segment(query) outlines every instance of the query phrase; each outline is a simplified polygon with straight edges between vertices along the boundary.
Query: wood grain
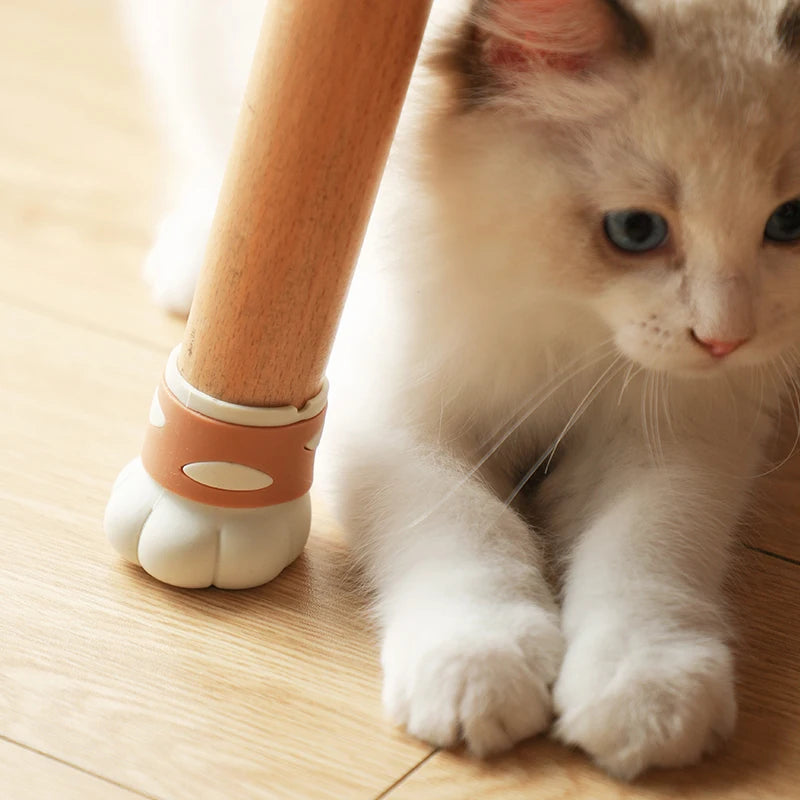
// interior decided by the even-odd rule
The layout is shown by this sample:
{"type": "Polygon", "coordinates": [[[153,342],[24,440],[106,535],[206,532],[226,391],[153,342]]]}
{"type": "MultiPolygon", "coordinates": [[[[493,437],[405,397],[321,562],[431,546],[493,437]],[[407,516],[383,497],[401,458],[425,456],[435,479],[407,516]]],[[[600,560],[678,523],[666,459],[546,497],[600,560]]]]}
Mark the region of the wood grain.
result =
{"type": "Polygon", "coordinates": [[[180,340],[184,322],[172,320],[153,306],[141,276],[141,265],[170,194],[168,161],[156,131],[154,107],[148,103],[115,15],[117,4],[112,0],[7,0],[0,4],[0,96],[3,108],[0,145],[0,296],[31,308],[44,308],[54,315],[145,342],[166,351],[180,340]]]}
{"type": "Polygon", "coordinates": [[[268,7],[209,241],[204,266],[189,319],[179,364],[186,380],[203,391],[230,402],[259,406],[304,405],[320,388],[341,311],[428,16],[431,0],[403,0],[402,4],[364,0],[275,0],[268,7]]]}

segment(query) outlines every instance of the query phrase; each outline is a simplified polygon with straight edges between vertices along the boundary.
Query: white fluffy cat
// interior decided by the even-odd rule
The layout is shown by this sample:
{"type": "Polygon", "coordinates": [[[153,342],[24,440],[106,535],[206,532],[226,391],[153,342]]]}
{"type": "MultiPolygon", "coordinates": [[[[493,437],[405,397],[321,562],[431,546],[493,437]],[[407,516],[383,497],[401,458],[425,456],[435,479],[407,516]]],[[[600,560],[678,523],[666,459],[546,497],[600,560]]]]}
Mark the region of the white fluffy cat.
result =
{"type": "MultiPolygon", "coordinates": [[[[734,681],[722,587],[735,525],[763,463],[763,447],[800,352],[800,8],[780,0],[697,0],[440,0],[362,258],[330,372],[333,392],[322,471],[372,587],[381,630],[385,704],[390,715],[416,736],[445,747],[463,740],[478,755],[499,751],[554,724],[558,738],[583,748],[610,773],[630,779],[649,766],[689,765],[731,733],[735,720],[734,681]]],[[[147,265],[157,300],[167,308],[187,309],[261,12],[262,0],[136,0],[130,26],[158,87],[173,136],[190,165],[183,199],[165,221],[147,265]]]]}

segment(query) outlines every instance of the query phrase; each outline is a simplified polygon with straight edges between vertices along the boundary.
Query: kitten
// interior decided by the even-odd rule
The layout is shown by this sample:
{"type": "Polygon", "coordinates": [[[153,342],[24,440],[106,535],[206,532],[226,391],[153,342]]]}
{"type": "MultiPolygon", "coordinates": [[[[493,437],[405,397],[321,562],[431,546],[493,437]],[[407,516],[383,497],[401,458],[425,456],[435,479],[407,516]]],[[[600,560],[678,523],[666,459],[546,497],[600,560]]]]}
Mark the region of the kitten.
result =
{"type": "MultiPolygon", "coordinates": [[[[800,350],[800,5],[776,0],[697,0],[442,0],[438,5],[367,239],[329,373],[333,392],[319,483],[329,489],[372,587],[381,630],[385,705],[392,718],[432,745],[451,746],[462,740],[478,755],[494,754],[551,726],[563,742],[580,746],[611,774],[630,779],[648,767],[690,765],[731,734],[735,721],[734,674],[722,588],[735,528],[755,476],[769,468],[762,452],[800,350]]],[[[189,202],[169,218],[151,256],[151,277],[160,303],[185,310],[210,210],[201,215],[189,202]]],[[[183,34],[199,30],[195,3],[172,1],[183,34]]],[[[260,2],[237,6],[254,30],[260,2]]],[[[219,167],[197,172],[206,187],[219,180],[219,167]]],[[[197,67],[216,63],[206,47],[197,54],[197,67]]],[[[193,134],[214,132],[198,113],[193,134]]],[[[224,153],[230,125],[210,149],[224,153]]],[[[242,41],[242,53],[252,53],[251,32],[242,41]]],[[[239,87],[247,58],[239,58],[239,87]]]]}

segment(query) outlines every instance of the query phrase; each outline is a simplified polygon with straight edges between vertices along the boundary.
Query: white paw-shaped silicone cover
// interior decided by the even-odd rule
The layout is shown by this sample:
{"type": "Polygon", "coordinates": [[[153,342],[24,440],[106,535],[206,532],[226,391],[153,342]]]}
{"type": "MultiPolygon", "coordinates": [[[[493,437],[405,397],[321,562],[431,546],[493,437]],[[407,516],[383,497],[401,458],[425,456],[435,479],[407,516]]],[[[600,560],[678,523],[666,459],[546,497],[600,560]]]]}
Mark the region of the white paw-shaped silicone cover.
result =
{"type": "Polygon", "coordinates": [[[185,588],[201,588],[211,586],[228,589],[242,589],[258,586],[271,580],[302,553],[309,534],[311,507],[308,494],[281,505],[252,509],[233,509],[219,508],[187,500],[163,488],[151,478],[138,458],[126,465],[116,480],[105,514],[104,527],[109,541],[122,556],[162,582],[185,588]]]}
{"type": "Polygon", "coordinates": [[[104,522],[107,537],[121,555],[164,583],[187,588],[215,586],[232,590],[257,586],[272,580],[301,554],[309,534],[311,513],[309,494],[315,451],[321,437],[328,383],[303,407],[260,408],[230,404],[200,392],[185,381],[177,368],[178,348],[168,360],[162,385],[156,390],[150,412],[150,423],[141,457],[127,464],[113,487],[104,522]]]}

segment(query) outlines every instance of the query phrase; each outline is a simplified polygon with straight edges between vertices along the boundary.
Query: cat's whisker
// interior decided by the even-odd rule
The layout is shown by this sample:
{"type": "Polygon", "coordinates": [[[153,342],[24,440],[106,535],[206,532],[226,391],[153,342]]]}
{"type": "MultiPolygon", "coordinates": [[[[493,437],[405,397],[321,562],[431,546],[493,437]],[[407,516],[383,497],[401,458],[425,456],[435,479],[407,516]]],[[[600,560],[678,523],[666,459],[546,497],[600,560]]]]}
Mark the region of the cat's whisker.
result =
{"type": "Polygon", "coordinates": [[[800,383],[794,373],[790,365],[787,364],[787,386],[791,388],[790,400],[794,398],[793,408],[795,417],[795,421],[798,429],[796,443],[800,438],[800,383]]]}
{"type": "Polygon", "coordinates": [[[656,435],[659,457],[661,466],[665,463],[664,448],[664,443],[662,431],[662,424],[666,421],[662,414],[662,399],[663,387],[662,389],[663,378],[662,373],[657,373],[654,390],[653,412],[656,419],[656,435]]]}
{"type": "Polygon", "coordinates": [[[784,387],[791,390],[789,397],[792,403],[797,429],[794,440],[786,456],[770,468],[751,477],[755,479],[767,477],[775,472],[785,465],[796,453],[800,444],[800,381],[795,377],[792,367],[788,364],[783,356],[779,355],[776,363],[771,364],[775,369],[775,373],[783,379],[784,387]],[[779,368],[779,363],[786,372],[782,374],[779,368]]]}
{"type": "Polygon", "coordinates": [[[781,386],[778,380],[779,374],[774,363],[771,362],[765,366],[766,373],[770,378],[775,396],[778,400],[776,407],[777,416],[776,421],[776,431],[780,431],[783,417],[783,404],[780,399],[783,395],[785,390],[785,386],[781,386]]]}
{"type": "Polygon", "coordinates": [[[642,365],[637,366],[635,362],[631,362],[628,368],[618,399],[618,406],[621,405],[625,391],[626,391],[631,383],[646,369],[642,365]]]}
{"type": "MultiPolygon", "coordinates": [[[[628,366],[623,382],[622,386],[617,402],[617,407],[621,406],[622,401],[624,393],[627,387],[632,379],[632,374],[635,366],[636,366],[635,362],[631,361],[628,366]]],[[[637,375],[639,370],[637,370],[637,375]]]]}
{"type": "MultiPolygon", "coordinates": [[[[800,397],[798,394],[797,383],[792,366],[787,361],[784,355],[780,354],[778,359],[783,369],[785,379],[784,384],[787,389],[792,388],[793,395],[797,402],[792,404],[792,406],[796,422],[800,427],[800,397]]],[[[790,395],[790,400],[793,398],[790,395]]]]}
{"type": "Polygon", "coordinates": [[[644,440],[650,450],[650,440],[648,426],[648,421],[646,411],[646,396],[649,385],[650,375],[649,370],[645,375],[645,376],[641,391],[641,415],[643,434],[644,440]]]}
{"type": "MultiPolygon", "coordinates": [[[[600,363],[615,352],[616,348],[611,345],[614,339],[613,335],[600,343],[595,347],[577,357],[569,362],[550,379],[540,390],[547,392],[553,389],[540,400],[545,403],[558,390],[575,377],[583,372],[600,363]],[[583,360],[593,355],[597,356],[579,367],[569,375],[563,376],[566,371],[573,368],[583,360]]],[[[478,446],[479,449],[489,445],[503,430],[510,423],[520,414],[527,413],[522,422],[542,404],[540,403],[530,412],[530,403],[537,403],[537,396],[533,398],[526,397],[519,406],[484,438],[478,446]]],[[[506,440],[508,436],[502,435],[501,444],[506,440]]]]}
{"type": "Polygon", "coordinates": [[[656,411],[656,399],[658,372],[651,372],[650,385],[648,396],[648,411],[650,419],[650,425],[652,449],[654,463],[658,466],[662,464],[663,459],[659,451],[659,439],[660,435],[659,426],[659,420],[656,411]]]}
{"type": "MultiPolygon", "coordinates": [[[[423,514],[407,525],[406,530],[415,527],[422,523],[454,496],[457,491],[477,474],[487,462],[518,429],[549,399],[569,382],[582,373],[600,363],[614,353],[616,348],[611,348],[608,352],[604,352],[588,363],[583,365],[554,384],[551,380],[546,386],[550,388],[544,395],[534,398],[532,406],[528,407],[522,417],[515,422],[506,430],[495,444],[490,448],[455,486],[441,497],[436,503],[423,514]]],[[[608,346],[612,340],[610,339],[597,347],[608,346]]],[[[622,356],[618,355],[612,364],[617,362],[622,356]]]]}
{"type": "Polygon", "coordinates": [[[759,364],[752,370],[751,374],[752,380],[758,379],[759,383],[759,397],[757,409],[750,429],[748,433],[748,439],[752,439],[755,431],[761,418],[764,405],[765,391],[764,366],[759,364]]]}
{"type": "Polygon", "coordinates": [[[662,373],[663,384],[662,401],[662,406],[667,424],[670,434],[671,439],[674,443],[677,439],[673,424],[670,400],[671,376],[667,373],[662,373]]]}
{"type": "Polygon", "coordinates": [[[549,471],[550,465],[557,449],[559,445],[569,431],[610,381],[614,377],[621,372],[621,368],[612,373],[604,383],[600,384],[612,371],[619,362],[625,358],[621,353],[612,362],[600,376],[587,393],[574,412],[557,438],[554,444],[546,465],[545,472],[549,471]]]}
{"type": "Polygon", "coordinates": [[[503,504],[504,510],[509,509],[518,495],[541,467],[551,456],[553,452],[555,443],[544,451],[544,452],[529,470],[525,474],[522,479],[518,482],[503,504]]]}
{"type": "Polygon", "coordinates": [[[645,376],[642,386],[640,408],[641,421],[644,441],[647,447],[651,460],[655,461],[655,456],[652,444],[652,440],[649,428],[649,424],[647,410],[647,396],[650,384],[651,374],[648,370],[645,376]]]}
{"type": "Polygon", "coordinates": [[[787,372],[787,378],[795,384],[800,378],[800,352],[796,347],[791,347],[783,354],[782,359],[787,372]]]}
{"type": "Polygon", "coordinates": [[[608,376],[599,388],[598,385],[607,374],[624,356],[620,355],[615,360],[608,368],[583,400],[560,434],[539,458],[516,485],[503,504],[504,510],[509,509],[525,486],[542,466],[546,462],[545,472],[549,469],[550,463],[558,446],[569,431],[580,419],[592,403],[617,375],[621,373],[624,366],[618,369],[608,376]],[[594,390],[594,394],[590,396],[594,390]]]}
{"type": "Polygon", "coordinates": [[[442,439],[443,429],[443,425],[445,406],[445,397],[443,393],[440,397],[440,406],[438,424],[437,438],[437,442],[441,445],[443,443],[442,439]]]}
{"type": "Polygon", "coordinates": [[[730,406],[732,411],[734,423],[734,429],[739,430],[740,428],[740,419],[739,415],[740,407],[733,381],[729,373],[725,372],[724,377],[727,386],[730,399],[730,406]]]}
{"type": "Polygon", "coordinates": [[[660,415],[658,402],[660,382],[660,372],[655,372],[651,381],[650,402],[651,427],[653,434],[653,442],[657,465],[663,465],[664,461],[660,425],[660,415]]]}

